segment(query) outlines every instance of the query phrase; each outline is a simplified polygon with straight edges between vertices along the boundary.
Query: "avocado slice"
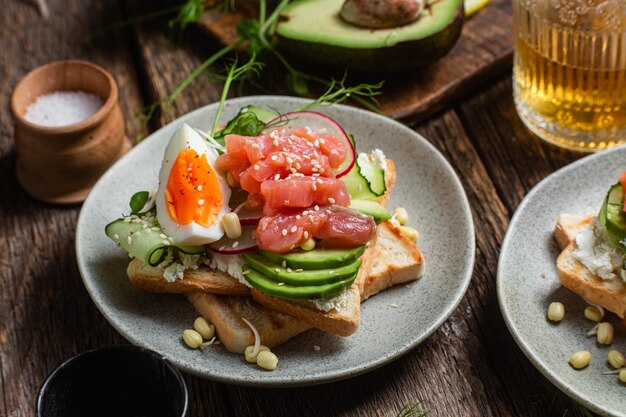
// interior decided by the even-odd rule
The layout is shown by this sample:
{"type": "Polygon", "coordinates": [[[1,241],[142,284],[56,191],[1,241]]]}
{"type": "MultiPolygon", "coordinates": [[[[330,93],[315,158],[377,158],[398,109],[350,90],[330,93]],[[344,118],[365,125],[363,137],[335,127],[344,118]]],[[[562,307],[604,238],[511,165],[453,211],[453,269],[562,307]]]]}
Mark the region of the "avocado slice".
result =
{"type": "Polygon", "coordinates": [[[626,252],[626,214],[624,211],[624,192],[622,187],[619,183],[612,186],[609,190],[601,208],[598,218],[599,223],[606,237],[624,252],[626,252]]]}
{"type": "Polygon", "coordinates": [[[293,300],[311,300],[323,298],[328,298],[339,294],[343,291],[355,281],[357,274],[348,277],[340,281],[333,283],[315,286],[303,286],[281,285],[276,281],[253,269],[248,265],[244,263],[243,270],[248,271],[245,275],[248,282],[255,288],[265,293],[276,297],[293,300]]]}
{"type": "Polygon", "coordinates": [[[268,259],[256,253],[250,252],[243,254],[244,259],[255,270],[276,281],[295,286],[314,286],[328,284],[343,280],[357,273],[360,267],[361,263],[358,259],[350,264],[336,268],[329,269],[307,270],[302,270],[289,272],[286,268],[283,268],[279,265],[272,262],[268,259]]]}
{"type": "Polygon", "coordinates": [[[402,26],[384,29],[372,29],[359,27],[346,22],[339,15],[343,0],[297,0],[285,7],[276,30],[279,49],[294,60],[299,60],[319,66],[321,64],[337,67],[377,73],[409,71],[431,63],[445,55],[455,44],[461,32],[464,17],[463,8],[463,0],[440,0],[429,5],[415,22],[402,26]]]}
{"type": "Polygon", "coordinates": [[[360,246],[355,248],[341,249],[318,247],[310,251],[296,251],[285,254],[281,254],[260,250],[259,253],[274,263],[282,266],[283,260],[287,266],[293,269],[298,269],[311,270],[336,268],[353,263],[359,257],[363,254],[366,246],[360,246]]]}
{"type": "Polygon", "coordinates": [[[358,212],[368,215],[372,216],[377,224],[378,224],[391,218],[392,217],[388,210],[383,206],[377,202],[373,201],[367,200],[352,199],[349,207],[358,212]]]}

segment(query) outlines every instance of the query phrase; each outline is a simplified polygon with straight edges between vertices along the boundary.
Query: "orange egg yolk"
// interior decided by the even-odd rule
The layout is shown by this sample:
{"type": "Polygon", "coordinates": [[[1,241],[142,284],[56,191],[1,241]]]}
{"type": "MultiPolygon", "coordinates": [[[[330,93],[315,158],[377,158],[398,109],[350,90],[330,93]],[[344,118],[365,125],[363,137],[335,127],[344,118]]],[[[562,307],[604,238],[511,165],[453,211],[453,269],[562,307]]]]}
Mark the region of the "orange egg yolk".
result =
{"type": "Polygon", "coordinates": [[[199,156],[194,149],[186,149],[179,153],[171,168],[165,193],[166,201],[170,218],[182,226],[194,222],[204,227],[214,225],[222,207],[222,195],[216,173],[207,161],[206,155],[199,156]]]}

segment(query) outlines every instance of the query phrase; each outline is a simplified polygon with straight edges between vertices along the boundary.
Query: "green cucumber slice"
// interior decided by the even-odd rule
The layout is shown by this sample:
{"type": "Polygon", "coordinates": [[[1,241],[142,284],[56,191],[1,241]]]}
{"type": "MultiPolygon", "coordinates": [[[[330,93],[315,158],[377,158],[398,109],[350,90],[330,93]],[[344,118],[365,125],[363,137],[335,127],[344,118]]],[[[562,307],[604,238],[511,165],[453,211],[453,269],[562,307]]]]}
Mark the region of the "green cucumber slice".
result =
{"type": "Polygon", "coordinates": [[[359,260],[347,265],[341,267],[329,269],[307,270],[297,270],[287,269],[256,253],[250,252],[243,254],[245,261],[255,270],[276,281],[295,286],[312,286],[329,284],[343,280],[357,273],[361,264],[359,260]]]}
{"type": "Polygon", "coordinates": [[[336,268],[353,263],[356,259],[362,255],[365,250],[365,246],[358,246],[360,247],[345,249],[332,249],[321,247],[317,247],[310,251],[299,250],[285,254],[281,254],[260,250],[259,253],[274,263],[280,265],[285,262],[287,266],[293,269],[298,269],[311,270],[336,268]]]}
{"type": "Polygon", "coordinates": [[[356,164],[359,165],[360,173],[369,183],[371,191],[377,196],[381,196],[386,192],[385,174],[385,170],[373,161],[368,154],[362,153],[357,158],[356,164]]]}
{"type": "Polygon", "coordinates": [[[599,223],[604,234],[608,239],[623,251],[626,252],[626,213],[624,213],[624,192],[622,187],[619,183],[612,186],[609,190],[601,208],[598,218],[599,223]]]}
{"type": "Polygon", "coordinates": [[[293,286],[288,284],[278,285],[282,284],[251,268],[247,263],[242,268],[246,280],[255,288],[269,295],[290,300],[313,300],[323,298],[329,298],[337,295],[341,293],[355,281],[357,273],[341,281],[329,284],[312,286],[293,286]]]}
{"type": "Polygon", "coordinates": [[[105,228],[106,235],[130,254],[136,258],[151,266],[156,266],[164,260],[167,254],[167,249],[171,247],[175,248],[187,254],[201,254],[205,252],[205,248],[201,246],[183,246],[169,243],[166,238],[162,238],[163,232],[155,221],[146,221],[148,227],[144,228],[141,216],[132,216],[129,218],[120,218],[108,224],[105,228]],[[152,230],[157,227],[159,227],[159,230],[152,230]]]}

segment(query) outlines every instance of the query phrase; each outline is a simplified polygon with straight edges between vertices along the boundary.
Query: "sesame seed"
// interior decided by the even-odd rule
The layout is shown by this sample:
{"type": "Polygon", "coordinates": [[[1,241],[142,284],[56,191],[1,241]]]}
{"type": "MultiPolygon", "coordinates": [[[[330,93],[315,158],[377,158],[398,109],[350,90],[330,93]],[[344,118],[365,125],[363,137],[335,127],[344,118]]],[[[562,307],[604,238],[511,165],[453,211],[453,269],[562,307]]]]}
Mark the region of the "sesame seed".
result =
{"type": "Polygon", "coordinates": [[[278,286],[282,286],[286,284],[284,282],[280,282],[279,281],[278,286]]]}
{"type": "Polygon", "coordinates": [[[282,235],[285,236],[287,235],[287,230],[285,229],[284,228],[281,232],[282,235]]]}
{"type": "Polygon", "coordinates": [[[275,181],[278,181],[280,178],[280,174],[276,174],[274,178],[275,181]]]}
{"type": "Polygon", "coordinates": [[[317,138],[314,142],[314,146],[317,147],[319,147],[319,141],[317,138]]]}
{"type": "Polygon", "coordinates": [[[286,160],[287,164],[291,165],[293,163],[293,159],[289,157],[287,157],[286,160]]]}
{"type": "Polygon", "coordinates": [[[395,304],[391,304],[390,307],[395,308],[393,309],[398,308],[398,305],[394,303],[395,304]]]}
{"type": "Polygon", "coordinates": [[[239,243],[240,242],[236,241],[232,244],[232,248],[236,248],[239,244],[239,243]]]}
{"type": "Polygon", "coordinates": [[[317,345],[314,345],[313,348],[315,351],[320,351],[321,349],[321,347],[317,345]]]}
{"type": "Polygon", "coordinates": [[[272,155],[270,159],[273,161],[276,161],[278,159],[277,155],[272,155]]]}
{"type": "Polygon", "coordinates": [[[187,168],[187,171],[190,172],[192,171],[192,168],[187,168]]]}
{"type": "Polygon", "coordinates": [[[319,170],[320,174],[323,174],[325,172],[324,168],[320,168],[319,170]]]}
{"type": "Polygon", "coordinates": [[[285,260],[282,261],[282,265],[285,269],[287,266],[287,264],[285,260]]]}
{"type": "Polygon", "coordinates": [[[308,239],[309,235],[308,231],[304,231],[304,234],[303,235],[305,239],[308,239]]]}
{"type": "Polygon", "coordinates": [[[325,140],[322,138],[320,138],[319,141],[320,144],[325,144],[325,140]]]}
{"type": "Polygon", "coordinates": [[[281,273],[281,269],[279,268],[275,268],[275,272],[279,273],[280,271],[281,273]]]}
{"type": "Polygon", "coordinates": [[[264,231],[265,231],[267,227],[268,223],[266,222],[264,222],[261,227],[263,232],[264,231]]]}
{"type": "Polygon", "coordinates": [[[310,211],[306,210],[302,212],[303,213],[301,214],[306,216],[309,212],[310,211]]]}
{"type": "Polygon", "coordinates": [[[315,183],[312,184],[312,189],[313,191],[317,191],[317,187],[315,183]]]}
{"type": "Polygon", "coordinates": [[[130,245],[132,242],[132,237],[129,235],[127,238],[127,243],[130,245]]]}
{"type": "Polygon", "coordinates": [[[291,273],[292,272],[294,271],[290,268],[287,268],[287,272],[291,273]]]}
{"type": "Polygon", "coordinates": [[[291,230],[290,228],[291,233],[295,233],[297,230],[297,226],[293,225],[295,226],[292,226],[291,230]]]}
{"type": "Polygon", "coordinates": [[[279,144],[277,139],[275,138],[274,138],[273,142],[272,142],[274,146],[278,146],[278,144],[279,144]]]}
{"type": "Polygon", "coordinates": [[[312,222],[314,222],[314,219],[312,215],[309,215],[309,220],[312,222]]]}
{"type": "Polygon", "coordinates": [[[168,237],[164,234],[162,232],[159,236],[160,238],[165,239],[168,237]]]}
{"type": "Polygon", "coordinates": [[[299,268],[300,269],[296,269],[295,272],[303,272],[303,269],[299,268]]]}
{"type": "Polygon", "coordinates": [[[316,210],[314,211],[319,211],[319,206],[317,205],[315,205],[314,209],[316,210]]]}
{"type": "Polygon", "coordinates": [[[203,199],[199,199],[198,201],[198,205],[201,206],[203,206],[205,202],[205,200],[203,199]]]}
{"type": "Polygon", "coordinates": [[[225,249],[225,245],[222,245],[219,249],[219,251],[223,251],[225,249]]]}
{"type": "Polygon", "coordinates": [[[172,237],[168,237],[167,239],[170,243],[174,243],[174,241],[172,237]]]}
{"type": "Polygon", "coordinates": [[[331,197],[329,199],[328,197],[328,202],[331,204],[335,204],[335,199],[331,197]]]}
{"type": "MultiPolygon", "coordinates": [[[[322,184],[323,184],[323,180],[321,178],[317,178],[317,183],[322,184]]],[[[359,185],[360,187],[360,184],[359,185]]]]}
{"type": "Polygon", "coordinates": [[[318,172],[318,168],[314,167],[311,169],[313,172],[318,172]]]}
{"type": "Polygon", "coordinates": [[[284,200],[284,204],[287,205],[289,205],[289,200],[284,200]]]}
{"type": "Polygon", "coordinates": [[[250,273],[250,271],[248,270],[246,270],[241,272],[243,273],[241,274],[246,275],[250,273]]]}
{"type": "Polygon", "coordinates": [[[118,234],[114,234],[113,236],[115,240],[119,240],[119,235],[118,234]]]}
{"type": "Polygon", "coordinates": [[[165,245],[170,245],[170,242],[168,240],[164,240],[161,242],[165,245]]]}
{"type": "Polygon", "coordinates": [[[198,191],[202,191],[203,190],[203,186],[202,185],[198,185],[197,189],[198,191]]]}
{"type": "Polygon", "coordinates": [[[253,168],[255,171],[258,171],[260,168],[256,163],[253,168]]]}
{"type": "Polygon", "coordinates": [[[290,171],[293,173],[297,173],[297,170],[295,168],[291,168],[290,171]]]}

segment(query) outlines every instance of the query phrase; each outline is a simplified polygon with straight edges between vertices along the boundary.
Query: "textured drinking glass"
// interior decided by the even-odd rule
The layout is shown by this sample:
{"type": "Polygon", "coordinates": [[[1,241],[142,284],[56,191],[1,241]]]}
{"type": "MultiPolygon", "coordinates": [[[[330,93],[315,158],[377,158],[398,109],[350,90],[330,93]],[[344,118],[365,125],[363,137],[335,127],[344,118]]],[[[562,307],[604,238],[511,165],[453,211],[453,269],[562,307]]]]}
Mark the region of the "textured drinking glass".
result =
{"type": "Polygon", "coordinates": [[[515,103],[519,114],[524,123],[541,138],[556,145],[580,151],[591,152],[626,142],[626,0],[513,0],[515,48],[513,83],[515,103]]]}

